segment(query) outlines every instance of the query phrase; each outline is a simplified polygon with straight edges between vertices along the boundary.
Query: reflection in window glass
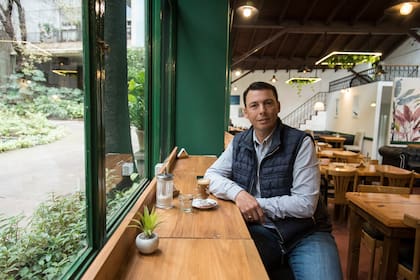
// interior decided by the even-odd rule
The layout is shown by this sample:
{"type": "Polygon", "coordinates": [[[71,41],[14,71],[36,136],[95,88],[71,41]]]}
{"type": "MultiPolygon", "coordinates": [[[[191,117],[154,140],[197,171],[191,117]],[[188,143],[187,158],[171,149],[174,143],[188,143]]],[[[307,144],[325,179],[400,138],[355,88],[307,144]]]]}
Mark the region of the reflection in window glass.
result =
{"type": "Polygon", "coordinates": [[[145,70],[144,31],[144,0],[133,0],[114,3],[106,2],[106,6],[104,26],[104,37],[109,47],[105,56],[105,66],[104,109],[103,113],[105,133],[105,168],[107,227],[112,226],[114,222],[137,190],[143,177],[144,163],[144,119],[146,106],[145,101],[145,70]]]}
{"type": "Polygon", "coordinates": [[[50,0],[36,1],[0,1],[1,8],[6,12],[1,15],[9,17],[0,23],[0,96],[0,275],[0,279],[55,279],[62,275],[85,249],[87,245],[86,241],[84,131],[83,100],[84,100],[83,77],[81,14],[81,0],[73,1],[56,1],[50,0]],[[16,3],[21,3],[21,8],[16,3]]]}

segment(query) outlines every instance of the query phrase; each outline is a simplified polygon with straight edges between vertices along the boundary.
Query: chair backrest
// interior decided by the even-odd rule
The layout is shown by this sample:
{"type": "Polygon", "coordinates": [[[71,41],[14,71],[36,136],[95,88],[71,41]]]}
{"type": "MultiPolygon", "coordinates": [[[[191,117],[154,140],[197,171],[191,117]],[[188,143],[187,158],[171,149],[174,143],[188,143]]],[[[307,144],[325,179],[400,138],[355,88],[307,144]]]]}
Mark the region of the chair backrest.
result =
{"type": "Polygon", "coordinates": [[[383,185],[396,186],[403,187],[407,187],[410,189],[410,193],[412,193],[415,175],[413,171],[412,172],[403,174],[384,171],[380,171],[380,184],[383,185]]]}
{"type": "Polygon", "coordinates": [[[402,194],[409,194],[410,192],[409,188],[403,187],[390,186],[376,185],[367,185],[359,184],[357,187],[357,191],[360,192],[379,193],[383,193],[402,194]]]}
{"type": "Polygon", "coordinates": [[[331,177],[333,183],[334,189],[334,204],[348,204],[346,197],[346,192],[355,190],[358,178],[357,175],[357,171],[355,170],[331,169],[327,169],[326,173],[327,177],[331,177]]]}
{"type": "Polygon", "coordinates": [[[363,140],[364,136],[364,132],[356,132],[353,143],[353,145],[361,147],[362,145],[363,140]]]}
{"type": "Polygon", "coordinates": [[[411,269],[407,267],[401,263],[398,266],[398,274],[405,278],[406,279],[412,280],[417,279],[419,279],[420,265],[420,219],[410,215],[406,214],[404,216],[404,223],[408,226],[413,228],[416,230],[414,244],[414,250],[413,261],[411,269]]]}

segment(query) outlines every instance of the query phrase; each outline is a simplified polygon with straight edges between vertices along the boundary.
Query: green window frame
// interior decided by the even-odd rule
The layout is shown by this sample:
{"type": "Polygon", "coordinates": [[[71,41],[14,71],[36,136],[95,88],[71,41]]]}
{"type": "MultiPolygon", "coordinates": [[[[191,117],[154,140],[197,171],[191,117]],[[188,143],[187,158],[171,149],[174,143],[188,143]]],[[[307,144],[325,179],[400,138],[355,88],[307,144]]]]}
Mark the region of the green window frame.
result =
{"type": "MultiPolygon", "coordinates": [[[[159,1],[145,0],[145,47],[146,53],[145,66],[145,99],[146,105],[145,128],[145,158],[144,175],[145,179],[110,223],[106,221],[105,165],[104,102],[105,86],[114,86],[105,83],[105,56],[109,46],[104,38],[105,17],[110,16],[112,12],[126,6],[124,1],[113,1],[113,9],[101,13],[101,5],[105,5],[105,0],[87,0],[82,3],[83,25],[83,45],[84,67],[85,101],[85,141],[86,145],[85,156],[86,184],[88,248],[73,265],[64,277],[65,279],[80,278],[133,205],[152,178],[155,164],[164,160],[174,146],[174,131],[175,75],[175,41],[175,6],[173,1],[163,0],[159,1]],[[115,5],[121,5],[116,10],[115,5]]],[[[121,30],[125,35],[127,30],[121,30]]]]}

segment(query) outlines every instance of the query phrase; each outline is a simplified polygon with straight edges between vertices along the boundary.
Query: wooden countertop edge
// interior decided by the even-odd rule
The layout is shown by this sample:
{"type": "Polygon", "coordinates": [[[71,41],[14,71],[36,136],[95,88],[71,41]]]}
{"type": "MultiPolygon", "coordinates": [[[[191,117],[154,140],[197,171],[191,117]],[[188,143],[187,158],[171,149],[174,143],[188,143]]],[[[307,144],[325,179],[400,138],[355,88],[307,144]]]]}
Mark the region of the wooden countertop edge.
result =
{"type": "MultiPolygon", "coordinates": [[[[143,205],[150,205],[155,203],[156,178],[154,178],[142,194],[105,245],[86,271],[82,277],[83,280],[100,279],[117,279],[120,271],[124,269],[128,261],[129,256],[133,251],[135,237],[137,233],[136,229],[127,227],[138,210],[143,208],[143,205]]],[[[177,147],[175,147],[164,163],[164,167],[171,171],[176,163],[177,147]]]]}

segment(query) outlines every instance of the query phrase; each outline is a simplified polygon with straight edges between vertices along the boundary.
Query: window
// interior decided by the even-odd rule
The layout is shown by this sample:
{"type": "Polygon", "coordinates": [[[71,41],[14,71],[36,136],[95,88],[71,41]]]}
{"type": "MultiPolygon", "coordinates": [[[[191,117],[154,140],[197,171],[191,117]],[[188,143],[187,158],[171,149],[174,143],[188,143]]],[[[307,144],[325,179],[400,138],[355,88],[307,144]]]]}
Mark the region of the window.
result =
{"type": "Polygon", "coordinates": [[[145,38],[145,15],[148,0],[114,1],[65,1],[43,0],[39,1],[22,1],[23,14],[16,5],[0,4],[5,9],[12,9],[10,13],[13,30],[1,24],[0,59],[3,66],[0,71],[0,171],[0,262],[0,278],[41,279],[56,278],[60,275],[70,277],[83,274],[83,264],[89,263],[97,253],[146,185],[149,167],[148,158],[148,121],[154,118],[146,118],[150,93],[147,85],[149,68],[146,63],[145,38]],[[20,27],[26,25],[26,33],[20,27]],[[31,248],[30,252],[21,249],[31,248]],[[82,18],[89,19],[82,23],[82,18]]]}

